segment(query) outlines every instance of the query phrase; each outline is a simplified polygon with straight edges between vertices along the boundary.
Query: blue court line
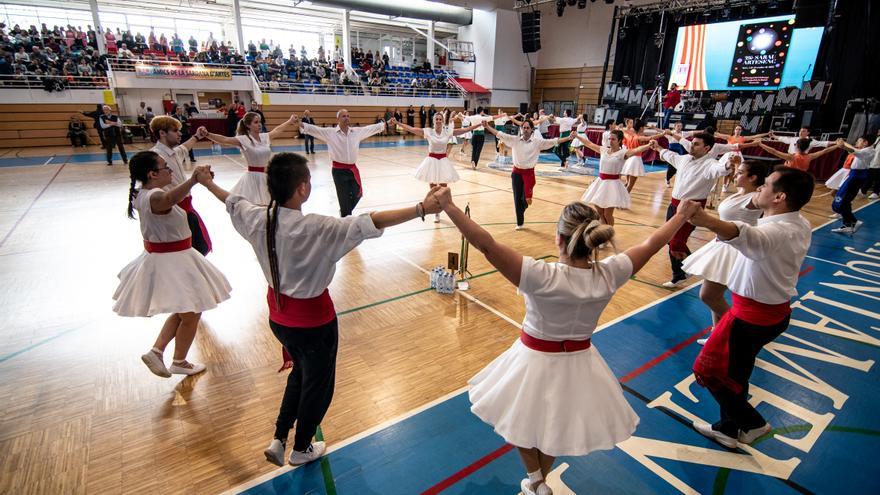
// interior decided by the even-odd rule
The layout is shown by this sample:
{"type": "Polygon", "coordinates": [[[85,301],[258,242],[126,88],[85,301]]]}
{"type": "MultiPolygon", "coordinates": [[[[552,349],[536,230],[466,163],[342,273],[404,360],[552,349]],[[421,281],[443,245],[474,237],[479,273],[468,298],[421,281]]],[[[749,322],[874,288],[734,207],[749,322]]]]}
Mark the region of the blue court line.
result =
{"type": "MultiPolygon", "coordinates": [[[[873,412],[880,408],[880,398],[875,392],[880,366],[861,371],[791,354],[793,361],[850,396],[841,409],[832,409],[827,398],[783,379],[760,367],[755,370],[752,384],[819,414],[833,411],[834,419],[807,454],[786,443],[768,438],[760,444],[760,452],[778,461],[796,457],[800,463],[787,480],[735,470],[722,474],[720,468],[673,455],[677,448],[685,446],[723,453],[717,445],[685,425],[690,423],[671,409],[646,407],[651,399],[672,391],[674,402],[701,418],[714,419],[718,410],[706,389],[693,385],[690,390],[698,399],[692,404],[672,387],[683,378],[691,376],[691,366],[700,348],[693,343],[626,383],[628,401],[642,419],[635,436],[644,440],[668,442],[669,457],[650,457],[659,467],[702,493],[730,491],[736,493],[879,493],[880,485],[872,464],[878,443],[873,412]]],[[[463,393],[330,453],[338,493],[420,493],[501,446],[504,441],[470,412],[467,394],[463,393]]],[[[658,350],[669,349],[709,323],[709,312],[696,296],[700,287],[693,287],[614,324],[594,336],[594,342],[617,377],[657,357],[658,350]]],[[[577,493],[676,494],[678,490],[618,448],[581,457],[559,459],[569,466],[561,479],[577,493]]],[[[516,493],[523,471],[516,453],[505,454],[447,489],[442,493],[516,493]]],[[[831,233],[832,223],[815,230],[810,255],[823,259],[867,261],[862,257],[844,253],[847,245],[862,251],[873,246],[880,234],[880,224],[867,223],[854,237],[831,233]]],[[[878,360],[878,348],[793,325],[779,340],[780,344],[800,346],[786,336],[803,339],[856,360],[878,360]]],[[[839,267],[823,263],[806,265],[798,290],[801,297],[810,292],[826,298],[840,298],[839,292],[822,284],[829,282],[858,283],[835,275],[839,267]]],[[[245,491],[256,494],[304,493],[312,488],[309,466],[277,475],[245,491]]],[[[782,409],[760,405],[761,412],[785,437],[796,441],[800,436],[792,428],[804,422],[782,409]]],[[[873,323],[840,307],[811,304],[803,298],[804,305],[856,329],[866,329],[873,323]]],[[[783,361],[765,351],[759,357],[773,365],[791,369],[783,361]]],[[[796,308],[792,320],[815,321],[817,316],[796,308]]],[[[858,215],[868,219],[880,212],[879,204],[871,204],[858,215]]]]}

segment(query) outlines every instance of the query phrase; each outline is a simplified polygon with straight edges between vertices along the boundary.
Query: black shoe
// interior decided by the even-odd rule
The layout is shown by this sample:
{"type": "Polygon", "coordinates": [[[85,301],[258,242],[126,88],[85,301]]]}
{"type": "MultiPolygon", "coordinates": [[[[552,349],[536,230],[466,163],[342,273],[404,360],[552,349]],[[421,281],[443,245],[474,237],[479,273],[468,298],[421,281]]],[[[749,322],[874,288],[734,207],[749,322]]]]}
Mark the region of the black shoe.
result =
{"type": "Polygon", "coordinates": [[[114,165],[110,162],[109,162],[105,165],[110,166],[114,165]]]}

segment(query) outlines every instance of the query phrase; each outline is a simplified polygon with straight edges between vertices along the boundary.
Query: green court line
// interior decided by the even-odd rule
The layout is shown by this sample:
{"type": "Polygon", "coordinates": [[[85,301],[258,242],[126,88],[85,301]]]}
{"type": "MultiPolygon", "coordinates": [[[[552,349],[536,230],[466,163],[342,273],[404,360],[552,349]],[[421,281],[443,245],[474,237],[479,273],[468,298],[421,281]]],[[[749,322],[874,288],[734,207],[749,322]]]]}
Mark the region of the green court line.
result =
{"type": "MultiPolygon", "coordinates": [[[[811,430],[813,426],[809,424],[803,424],[801,425],[793,425],[773,429],[769,432],[756,440],[751,444],[753,447],[763,442],[772,438],[774,434],[780,434],[801,432],[811,430]]],[[[731,469],[727,468],[719,468],[713,486],[713,495],[724,495],[728,479],[731,473],[731,469]]],[[[828,426],[825,431],[832,431],[846,433],[850,433],[873,436],[880,436],[880,430],[841,426],[828,426]]]]}
{"type": "MultiPolygon", "coordinates": [[[[326,493],[328,495],[337,495],[336,487],[329,459],[329,457],[325,455],[320,460],[321,467],[326,493]]],[[[316,431],[315,438],[318,441],[324,441],[323,433],[319,424],[316,431]]]]}

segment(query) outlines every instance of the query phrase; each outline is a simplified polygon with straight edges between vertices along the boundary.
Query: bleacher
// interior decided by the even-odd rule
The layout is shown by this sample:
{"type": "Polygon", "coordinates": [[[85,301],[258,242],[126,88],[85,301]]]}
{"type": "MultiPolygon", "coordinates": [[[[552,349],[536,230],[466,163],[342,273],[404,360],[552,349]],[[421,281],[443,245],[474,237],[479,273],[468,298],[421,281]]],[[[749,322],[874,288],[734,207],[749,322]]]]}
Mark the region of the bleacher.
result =
{"type": "MultiPolygon", "coordinates": [[[[0,126],[0,148],[9,148],[43,146],[70,146],[70,142],[67,136],[69,119],[71,115],[77,114],[81,111],[90,112],[96,109],[96,104],[0,104],[0,112],[3,116],[0,126]]],[[[100,140],[94,127],[92,118],[80,115],[82,121],[87,129],[89,144],[100,144],[100,140]]],[[[117,105],[111,105],[113,112],[117,112],[117,105]]]]}

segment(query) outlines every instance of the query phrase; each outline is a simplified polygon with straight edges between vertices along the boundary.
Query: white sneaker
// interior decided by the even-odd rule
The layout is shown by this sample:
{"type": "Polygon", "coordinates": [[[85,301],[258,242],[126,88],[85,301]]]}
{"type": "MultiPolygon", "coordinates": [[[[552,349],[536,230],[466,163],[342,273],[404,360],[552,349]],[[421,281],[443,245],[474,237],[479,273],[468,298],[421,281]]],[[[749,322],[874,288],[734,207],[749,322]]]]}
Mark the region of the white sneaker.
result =
{"type": "Polygon", "coordinates": [[[868,196],[868,199],[872,200],[880,198],[877,193],[872,193],[872,194],[868,196]]]}
{"type": "Polygon", "coordinates": [[[864,223],[863,221],[859,220],[857,220],[857,221],[853,227],[853,233],[857,232],[860,229],[864,223]]]}
{"type": "Polygon", "coordinates": [[[326,450],[326,443],[322,441],[320,442],[313,442],[305,452],[300,452],[293,449],[288,460],[291,465],[297,466],[311,462],[320,458],[326,450]]]}
{"type": "Polygon", "coordinates": [[[440,223],[440,215],[438,212],[436,215],[435,213],[435,218],[434,223],[440,223]]]}
{"type": "Polygon", "coordinates": [[[522,225],[516,225],[515,230],[518,231],[523,230],[524,228],[524,226],[522,225]]]}
{"type": "Polygon", "coordinates": [[[831,232],[835,233],[848,234],[853,234],[854,232],[854,228],[850,226],[844,226],[837,228],[831,229],[831,232]]]}
{"type": "Polygon", "coordinates": [[[840,213],[836,213],[830,218],[838,218],[836,219],[842,218],[842,215],[840,213]]]}
{"type": "Polygon", "coordinates": [[[537,495],[553,495],[553,492],[549,485],[546,484],[546,482],[542,482],[537,488],[535,492],[536,494],[537,495]]]}
{"type": "Polygon", "coordinates": [[[163,358],[154,351],[150,350],[145,354],[140,357],[144,363],[152,373],[160,377],[167,378],[171,377],[171,374],[164,363],[163,358]]]}
{"type": "Polygon", "coordinates": [[[169,369],[171,373],[176,374],[189,375],[193,375],[198,374],[206,370],[206,365],[197,363],[192,363],[185,361],[180,364],[173,362],[171,367],[169,369]]]}
{"type": "Polygon", "coordinates": [[[754,442],[754,441],[770,432],[772,428],[770,424],[767,422],[764,426],[746,431],[739,431],[738,438],[739,442],[746,444],[750,444],[754,442]]]}
{"type": "Polygon", "coordinates": [[[269,446],[265,449],[264,454],[267,461],[278,466],[284,467],[284,457],[285,449],[283,443],[278,439],[273,439],[269,446]]]}
{"type": "Polygon", "coordinates": [[[702,338],[695,341],[699,344],[698,345],[704,346],[708,340],[708,338],[702,338]]]}
{"type": "Polygon", "coordinates": [[[733,449],[737,448],[738,445],[737,440],[719,431],[714,430],[710,424],[694,421],[693,424],[694,429],[701,434],[711,439],[728,448],[733,449]]]}
{"type": "Polygon", "coordinates": [[[665,282],[661,285],[665,288],[673,289],[674,288],[678,288],[682,287],[689,278],[690,277],[686,277],[686,278],[678,280],[678,281],[673,280],[666,282],[665,282]]]}

